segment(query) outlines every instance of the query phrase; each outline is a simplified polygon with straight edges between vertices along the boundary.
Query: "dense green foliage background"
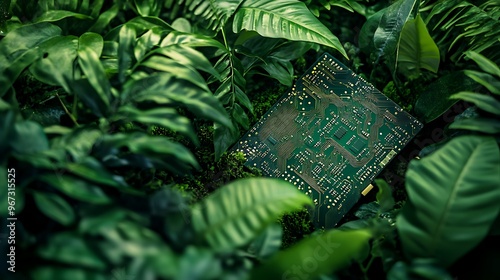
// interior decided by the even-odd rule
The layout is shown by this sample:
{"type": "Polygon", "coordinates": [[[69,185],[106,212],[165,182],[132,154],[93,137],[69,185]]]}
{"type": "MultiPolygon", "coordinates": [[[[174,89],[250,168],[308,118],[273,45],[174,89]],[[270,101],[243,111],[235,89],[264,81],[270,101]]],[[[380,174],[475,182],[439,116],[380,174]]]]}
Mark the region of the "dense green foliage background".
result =
{"type": "MultiPolygon", "coordinates": [[[[500,177],[500,80],[498,31],[500,8],[498,1],[469,1],[273,0],[213,0],[25,1],[0,1],[0,179],[0,213],[4,224],[8,215],[16,217],[15,274],[7,270],[8,264],[2,263],[1,279],[337,279],[444,279],[461,278],[498,279],[498,264],[500,177]],[[242,153],[226,153],[233,143],[271,107],[293,82],[324,51],[332,52],[426,124],[426,128],[390,166],[376,182],[378,192],[362,199],[338,229],[313,229],[306,208],[311,200],[285,181],[260,177],[259,171],[245,167],[242,153]],[[8,191],[10,175],[15,168],[15,191],[8,191]],[[467,266],[481,267],[480,271],[466,270],[467,266]],[[6,198],[15,196],[15,206],[6,198]]],[[[1,240],[2,254],[11,248],[1,240]]]]}

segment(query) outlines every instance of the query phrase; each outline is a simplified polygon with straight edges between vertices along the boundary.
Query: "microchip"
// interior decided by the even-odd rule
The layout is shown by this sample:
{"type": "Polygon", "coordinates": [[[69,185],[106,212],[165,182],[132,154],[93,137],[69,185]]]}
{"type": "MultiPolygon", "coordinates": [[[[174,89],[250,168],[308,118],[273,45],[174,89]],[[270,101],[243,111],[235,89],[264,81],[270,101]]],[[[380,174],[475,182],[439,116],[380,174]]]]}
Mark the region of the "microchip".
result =
{"type": "Polygon", "coordinates": [[[259,167],[265,176],[280,178],[291,183],[313,200],[315,205],[311,211],[314,224],[320,228],[333,228],[359,199],[362,193],[366,194],[367,188],[378,174],[417,133],[422,128],[422,124],[366,81],[354,73],[329,54],[325,54],[309,69],[303,75],[295,84],[245,135],[232,149],[245,153],[247,160],[245,165],[259,167]]]}
{"type": "Polygon", "coordinates": [[[350,148],[353,152],[358,153],[363,149],[365,144],[363,143],[365,142],[360,139],[356,139],[354,143],[350,146],[350,148]]]}
{"type": "Polygon", "coordinates": [[[334,136],[338,139],[340,139],[346,134],[347,130],[345,128],[341,127],[334,133],[334,136]]]}

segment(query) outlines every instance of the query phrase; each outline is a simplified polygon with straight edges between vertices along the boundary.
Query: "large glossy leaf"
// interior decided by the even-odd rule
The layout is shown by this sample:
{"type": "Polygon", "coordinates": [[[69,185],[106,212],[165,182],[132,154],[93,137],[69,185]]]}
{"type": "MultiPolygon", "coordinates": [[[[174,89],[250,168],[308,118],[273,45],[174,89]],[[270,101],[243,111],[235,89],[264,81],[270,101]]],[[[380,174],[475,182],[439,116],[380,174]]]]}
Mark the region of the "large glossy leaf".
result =
{"type": "Polygon", "coordinates": [[[280,224],[271,224],[249,245],[247,251],[258,258],[261,259],[267,258],[278,252],[282,245],[283,230],[280,224]]]}
{"type": "Polygon", "coordinates": [[[120,30],[119,35],[118,63],[118,70],[119,70],[118,74],[120,82],[125,83],[125,77],[131,65],[133,57],[135,44],[136,34],[136,30],[132,27],[128,25],[123,25],[120,30]]]}
{"type": "Polygon", "coordinates": [[[34,200],[39,210],[47,216],[58,222],[63,225],[67,226],[71,224],[75,219],[75,214],[72,207],[60,196],[52,193],[38,192],[34,192],[34,200]]]}
{"type": "Polygon", "coordinates": [[[439,67],[440,57],[439,49],[430,35],[424,22],[419,13],[416,18],[407,21],[402,29],[399,41],[397,56],[398,70],[405,74],[408,78],[414,78],[418,77],[422,68],[437,73],[439,67]]]}
{"type": "Polygon", "coordinates": [[[15,81],[21,72],[35,61],[42,55],[40,50],[35,47],[47,40],[60,35],[62,31],[59,27],[48,23],[39,23],[37,24],[26,25],[8,33],[0,42],[0,96],[3,96],[15,81]]]}
{"type": "Polygon", "coordinates": [[[413,10],[417,9],[420,1],[414,0],[400,0],[388,7],[384,12],[380,20],[380,22],[373,36],[375,59],[375,63],[379,62],[381,58],[385,58],[386,62],[390,69],[394,72],[396,65],[396,56],[397,46],[403,27],[410,17],[413,10]]]}
{"type": "Polygon", "coordinates": [[[63,87],[68,92],[70,92],[70,86],[68,82],[74,80],[74,62],[77,57],[78,42],[78,38],[74,36],[59,36],[50,39],[40,44],[39,46],[43,54],[42,58],[31,65],[30,70],[33,75],[39,80],[50,85],[58,85],[63,87]]]}
{"type": "Polygon", "coordinates": [[[279,252],[266,262],[252,272],[251,279],[316,279],[323,274],[330,274],[339,270],[350,264],[353,260],[362,262],[367,256],[369,251],[369,241],[371,237],[371,233],[367,230],[331,230],[320,234],[306,238],[288,249],[279,252]]]}
{"type": "Polygon", "coordinates": [[[214,250],[222,251],[231,250],[248,243],[253,239],[268,225],[284,213],[300,209],[306,204],[311,204],[311,200],[292,185],[282,180],[267,178],[248,178],[235,181],[219,189],[214,193],[192,208],[192,219],[195,230],[214,250]]]}
{"type": "Polygon", "coordinates": [[[98,58],[101,57],[102,52],[104,47],[104,42],[102,36],[96,33],[90,32],[86,32],[79,37],[79,42],[78,40],[79,45],[78,49],[79,51],[85,47],[90,49],[96,53],[98,58]]]}
{"type": "Polygon", "coordinates": [[[455,71],[442,77],[426,86],[421,92],[419,98],[415,104],[415,112],[418,117],[425,122],[429,122],[437,118],[457,102],[458,101],[448,98],[452,95],[461,91],[470,91],[475,89],[477,85],[473,80],[467,77],[463,71],[455,71]]]}
{"type": "Polygon", "coordinates": [[[397,220],[397,227],[405,254],[411,258],[433,258],[445,267],[450,265],[477,245],[487,234],[491,225],[499,213],[500,188],[497,187],[500,180],[500,153],[498,145],[494,138],[477,136],[461,136],[453,139],[444,146],[430,155],[420,160],[411,162],[406,175],[406,185],[409,199],[397,220]]]}
{"type": "Polygon", "coordinates": [[[257,0],[253,1],[244,1],[237,10],[234,16],[233,27],[233,31],[237,33],[243,30],[255,31],[264,37],[281,38],[297,41],[304,41],[321,44],[338,50],[343,56],[348,57],[338,38],[331,33],[307,8],[304,3],[294,0],[271,1],[269,0],[257,0]]]}

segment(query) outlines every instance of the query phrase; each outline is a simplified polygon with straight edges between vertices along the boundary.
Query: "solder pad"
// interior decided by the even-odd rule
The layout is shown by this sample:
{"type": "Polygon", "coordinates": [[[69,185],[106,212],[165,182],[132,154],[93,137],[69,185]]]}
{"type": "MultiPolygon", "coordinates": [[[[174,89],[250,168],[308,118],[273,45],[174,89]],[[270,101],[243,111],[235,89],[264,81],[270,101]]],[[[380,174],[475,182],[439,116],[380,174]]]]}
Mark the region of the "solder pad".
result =
{"type": "Polygon", "coordinates": [[[422,128],[422,124],[366,81],[354,73],[329,54],[325,54],[299,79],[289,92],[284,95],[237,143],[232,149],[243,152],[246,156],[246,165],[260,168],[265,176],[281,178],[294,184],[298,189],[311,197],[315,205],[312,215],[315,226],[329,228],[334,227],[359,199],[362,191],[366,188],[385,166],[416,134],[422,128]]]}

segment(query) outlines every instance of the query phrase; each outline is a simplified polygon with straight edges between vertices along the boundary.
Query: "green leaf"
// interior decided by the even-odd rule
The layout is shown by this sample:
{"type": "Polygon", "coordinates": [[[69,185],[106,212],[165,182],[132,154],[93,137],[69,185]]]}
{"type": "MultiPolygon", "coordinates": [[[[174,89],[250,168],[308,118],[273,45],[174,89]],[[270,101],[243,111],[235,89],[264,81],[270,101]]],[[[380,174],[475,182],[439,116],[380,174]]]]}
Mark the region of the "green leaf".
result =
{"type": "Polygon", "coordinates": [[[221,50],[226,50],[225,46],[218,41],[210,37],[199,34],[189,34],[181,32],[176,31],[172,31],[163,39],[161,43],[161,47],[172,45],[182,45],[192,47],[214,47],[221,50]]]}
{"type": "Polygon", "coordinates": [[[234,120],[239,124],[245,129],[249,129],[249,125],[250,123],[249,119],[247,115],[241,107],[240,105],[236,104],[234,104],[232,110],[231,109],[231,114],[234,120]]]}
{"type": "Polygon", "coordinates": [[[420,97],[415,104],[415,112],[418,117],[427,123],[437,118],[457,102],[458,101],[448,98],[452,95],[461,91],[470,91],[475,89],[477,85],[473,80],[469,78],[461,71],[455,71],[442,77],[426,86],[420,93],[420,97]]]}
{"type": "Polygon", "coordinates": [[[500,123],[498,119],[482,117],[473,118],[465,119],[458,120],[449,125],[449,129],[453,129],[468,130],[484,133],[491,134],[496,134],[500,133],[500,123]]]}
{"type": "Polygon", "coordinates": [[[402,0],[394,3],[385,10],[381,18],[378,26],[374,33],[373,42],[374,42],[375,64],[379,62],[381,58],[385,58],[387,64],[393,73],[395,72],[396,64],[397,46],[403,27],[410,17],[412,11],[418,7],[420,1],[412,0],[402,0]]]}
{"type": "Polygon", "coordinates": [[[282,238],[283,232],[282,227],[278,224],[271,224],[250,244],[247,250],[249,253],[255,256],[259,259],[267,258],[278,252],[282,245],[282,238]]]}
{"type": "Polygon", "coordinates": [[[395,203],[394,199],[392,195],[392,191],[390,187],[385,180],[381,179],[376,179],[375,182],[379,190],[377,193],[376,197],[377,201],[380,206],[380,210],[382,213],[390,210],[394,208],[395,203]]]}
{"type": "Polygon", "coordinates": [[[39,176],[39,180],[48,184],[72,198],[82,201],[97,204],[105,204],[111,202],[107,195],[102,191],[102,189],[94,185],[69,175],[47,174],[39,176]]]}
{"type": "Polygon", "coordinates": [[[109,110],[111,93],[111,86],[109,81],[106,76],[105,71],[102,65],[99,60],[97,53],[92,49],[88,47],[84,46],[80,46],[78,53],[78,62],[84,73],[88,81],[93,88],[96,95],[92,96],[92,98],[99,99],[98,103],[101,104],[100,107],[101,112],[105,115],[108,110],[109,110]]]}
{"type": "Polygon", "coordinates": [[[15,153],[21,154],[30,154],[46,150],[49,148],[48,140],[44,132],[42,127],[37,123],[29,121],[15,123],[14,128],[14,134],[9,137],[11,137],[10,142],[11,147],[15,153]]]}
{"type": "Polygon", "coordinates": [[[75,163],[68,163],[66,166],[68,170],[72,173],[88,180],[92,182],[109,186],[120,188],[124,188],[128,187],[128,186],[123,177],[117,175],[113,175],[108,172],[101,163],[94,158],[90,157],[87,157],[75,163]]]}
{"type": "Polygon", "coordinates": [[[78,41],[79,47],[78,49],[79,51],[84,48],[84,47],[92,50],[96,53],[98,58],[101,57],[102,52],[104,47],[104,44],[102,36],[96,33],[90,32],[86,32],[80,36],[78,41]]]}
{"type": "Polygon", "coordinates": [[[54,37],[40,44],[39,47],[43,54],[42,59],[39,60],[33,63],[30,68],[31,73],[39,80],[50,85],[60,85],[68,92],[70,92],[70,85],[67,83],[74,79],[74,62],[77,57],[78,43],[78,38],[74,36],[57,36],[59,37],[54,37]]]}
{"type": "Polygon", "coordinates": [[[213,249],[219,251],[232,250],[249,242],[256,237],[268,225],[284,213],[301,209],[306,204],[312,204],[310,199],[291,184],[279,179],[263,178],[248,178],[238,180],[222,187],[192,208],[192,219],[195,230],[213,249]]]}
{"type": "Polygon", "coordinates": [[[321,44],[338,50],[347,59],[347,55],[338,38],[331,33],[329,29],[322,24],[307,8],[304,3],[294,0],[271,1],[267,0],[256,0],[254,1],[244,1],[239,7],[234,15],[233,28],[233,32],[238,33],[243,30],[255,31],[264,37],[279,38],[283,38],[295,41],[304,41],[321,44]]]}
{"type": "Polygon", "coordinates": [[[145,78],[135,81],[128,87],[127,92],[123,95],[130,95],[136,101],[152,101],[161,104],[167,104],[173,106],[180,106],[186,108],[197,116],[203,118],[214,121],[228,127],[232,127],[232,123],[223,107],[217,99],[210,93],[201,89],[189,82],[181,79],[177,79],[170,74],[162,73],[161,74],[151,75],[145,78]]]}
{"type": "Polygon", "coordinates": [[[34,195],[34,200],[39,210],[47,216],[63,225],[67,226],[74,222],[75,218],[75,214],[71,206],[62,198],[58,195],[52,193],[40,192],[36,191],[32,194],[34,195]]]}
{"type": "Polygon", "coordinates": [[[467,57],[468,57],[474,60],[482,70],[490,74],[495,75],[500,78],[500,68],[492,61],[481,54],[474,51],[467,51],[466,53],[467,57]]]}
{"type": "Polygon", "coordinates": [[[51,38],[56,37],[61,35],[62,31],[58,26],[48,23],[36,23],[22,26],[8,33],[0,42],[0,49],[1,53],[7,56],[12,55],[16,52],[21,51],[26,51],[33,48],[38,45],[51,38]]]}
{"type": "Polygon", "coordinates": [[[149,58],[140,65],[153,69],[164,72],[169,73],[180,79],[183,79],[192,83],[196,85],[206,91],[210,91],[204,79],[192,66],[184,64],[172,59],[157,55],[156,55],[149,58]]]}
{"type": "Polygon", "coordinates": [[[141,36],[137,41],[136,48],[135,46],[134,53],[135,57],[137,61],[141,61],[144,57],[148,51],[149,51],[160,42],[162,35],[162,28],[158,27],[154,27],[141,36]]]}
{"type": "Polygon", "coordinates": [[[63,10],[49,10],[44,13],[40,16],[36,18],[35,23],[44,22],[53,22],[61,20],[65,18],[72,17],[79,19],[87,19],[89,20],[93,18],[89,16],[84,14],[63,10]]]}
{"type": "Polygon", "coordinates": [[[22,72],[25,68],[29,66],[41,57],[41,52],[37,49],[32,49],[23,53],[17,57],[13,61],[7,62],[0,67],[1,74],[0,75],[0,97],[2,97],[12,86],[18,77],[22,72]]]}
{"type": "Polygon", "coordinates": [[[331,230],[320,234],[306,238],[288,249],[279,252],[266,262],[252,271],[251,279],[316,279],[323,274],[330,274],[340,270],[350,264],[353,260],[362,262],[367,256],[369,251],[369,241],[371,237],[371,233],[367,230],[351,230],[347,231],[335,230],[331,230]]]}
{"type": "Polygon", "coordinates": [[[416,78],[420,73],[421,68],[426,69],[434,73],[437,73],[439,67],[440,57],[439,49],[430,35],[424,22],[419,13],[416,18],[407,21],[402,29],[399,41],[397,56],[398,70],[405,74],[408,78],[416,78]]]}
{"type": "Polygon", "coordinates": [[[93,244],[86,242],[84,237],[72,232],[67,231],[53,235],[49,238],[48,242],[38,247],[36,251],[37,255],[44,259],[74,266],[78,266],[93,269],[102,270],[106,268],[106,264],[92,247],[93,244]]]}
{"type": "Polygon", "coordinates": [[[434,258],[441,266],[448,267],[478,244],[487,234],[491,225],[499,213],[500,188],[497,187],[500,180],[500,151],[495,138],[478,136],[461,136],[453,139],[441,148],[423,159],[411,162],[406,175],[406,185],[409,199],[397,219],[397,227],[405,254],[410,258],[434,258]]]}
{"type": "Polygon", "coordinates": [[[134,0],[134,3],[137,9],[138,13],[142,16],[157,16],[159,15],[164,1],[152,0],[134,0]]]}
{"type": "Polygon", "coordinates": [[[131,66],[133,53],[135,45],[136,33],[134,28],[126,24],[121,27],[119,35],[118,63],[119,70],[118,75],[120,83],[125,83],[125,76],[128,70],[131,66]]]}
{"type": "Polygon", "coordinates": [[[95,23],[90,27],[88,31],[97,33],[101,33],[105,28],[109,26],[109,24],[118,14],[119,13],[121,4],[114,4],[113,6],[104,12],[100,13],[95,23]]]}
{"type": "Polygon", "coordinates": [[[470,70],[464,70],[465,74],[472,79],[486,88],[492,93],[500,95],[500,81],[492,76],[492,75],[486,73],[470,70]]]}
{"type": "Polygon", "coordinates": [[[500,102],[494,97],[479,93],[471,92],[467,92],[463,91],[465,92],[460,92],[455,94],[450,97],[452,99],[459,99],[475,104],[478,108],[482,110],[493,114],[500,115],[500,102]]]}
{"type": "Polygon", "coordinates": [[[191,66],[196,69],[203,71],[212,75],[216,78],[220,80],[220,75],[214,68],[208,59],[200,52],[192,48],[187,46],[177,45],[169,45],[155,50],[154,53],[159,53],[166,56],[171,58],[175,61],[181,64],[191,66]]]}
{"type": "Polygon", "coordinates": [[[237,124],[233,124],[232,129],[231,127],[223,126],[215,122],[214,127],[214,140],[215,160],[218,161],[221,157],[223,153],[237,141],[240,137],[239,129],[237,129],[237,124]]]}
{"type": "MultiPolygon", "coordinates": [[[[99,117],[104,117],[108,115],[110,108],[108,99],[97,91],[93,86],[90,81],[86,78],[82,78],[78,80],[73,80],[70,85],[71,93],[77,96],[81,102],[91,110],[93,114],[99,117]]],[[[86,65],[90,68],[96,65],[92,64],[86,65]]],[[[98,87],[105,86],[99,84],[98,87]]],[[[93,80],[94,84],[97,81],[93,80]]],[[[92,71],[89,68],[88,71],[92,71]]]]}
{"type": "Polygon", "coordinates": [[[181,115],[173,108],[159,108],[147,110],[139,110],[130,106],[124,106],[120,108],[118,118],[124,118],[135,121],[147,124],[157,125],[171,130],[182,134],[189,137],[197,146],[198,144],[198,139],[189,119],[181,115]]]}

